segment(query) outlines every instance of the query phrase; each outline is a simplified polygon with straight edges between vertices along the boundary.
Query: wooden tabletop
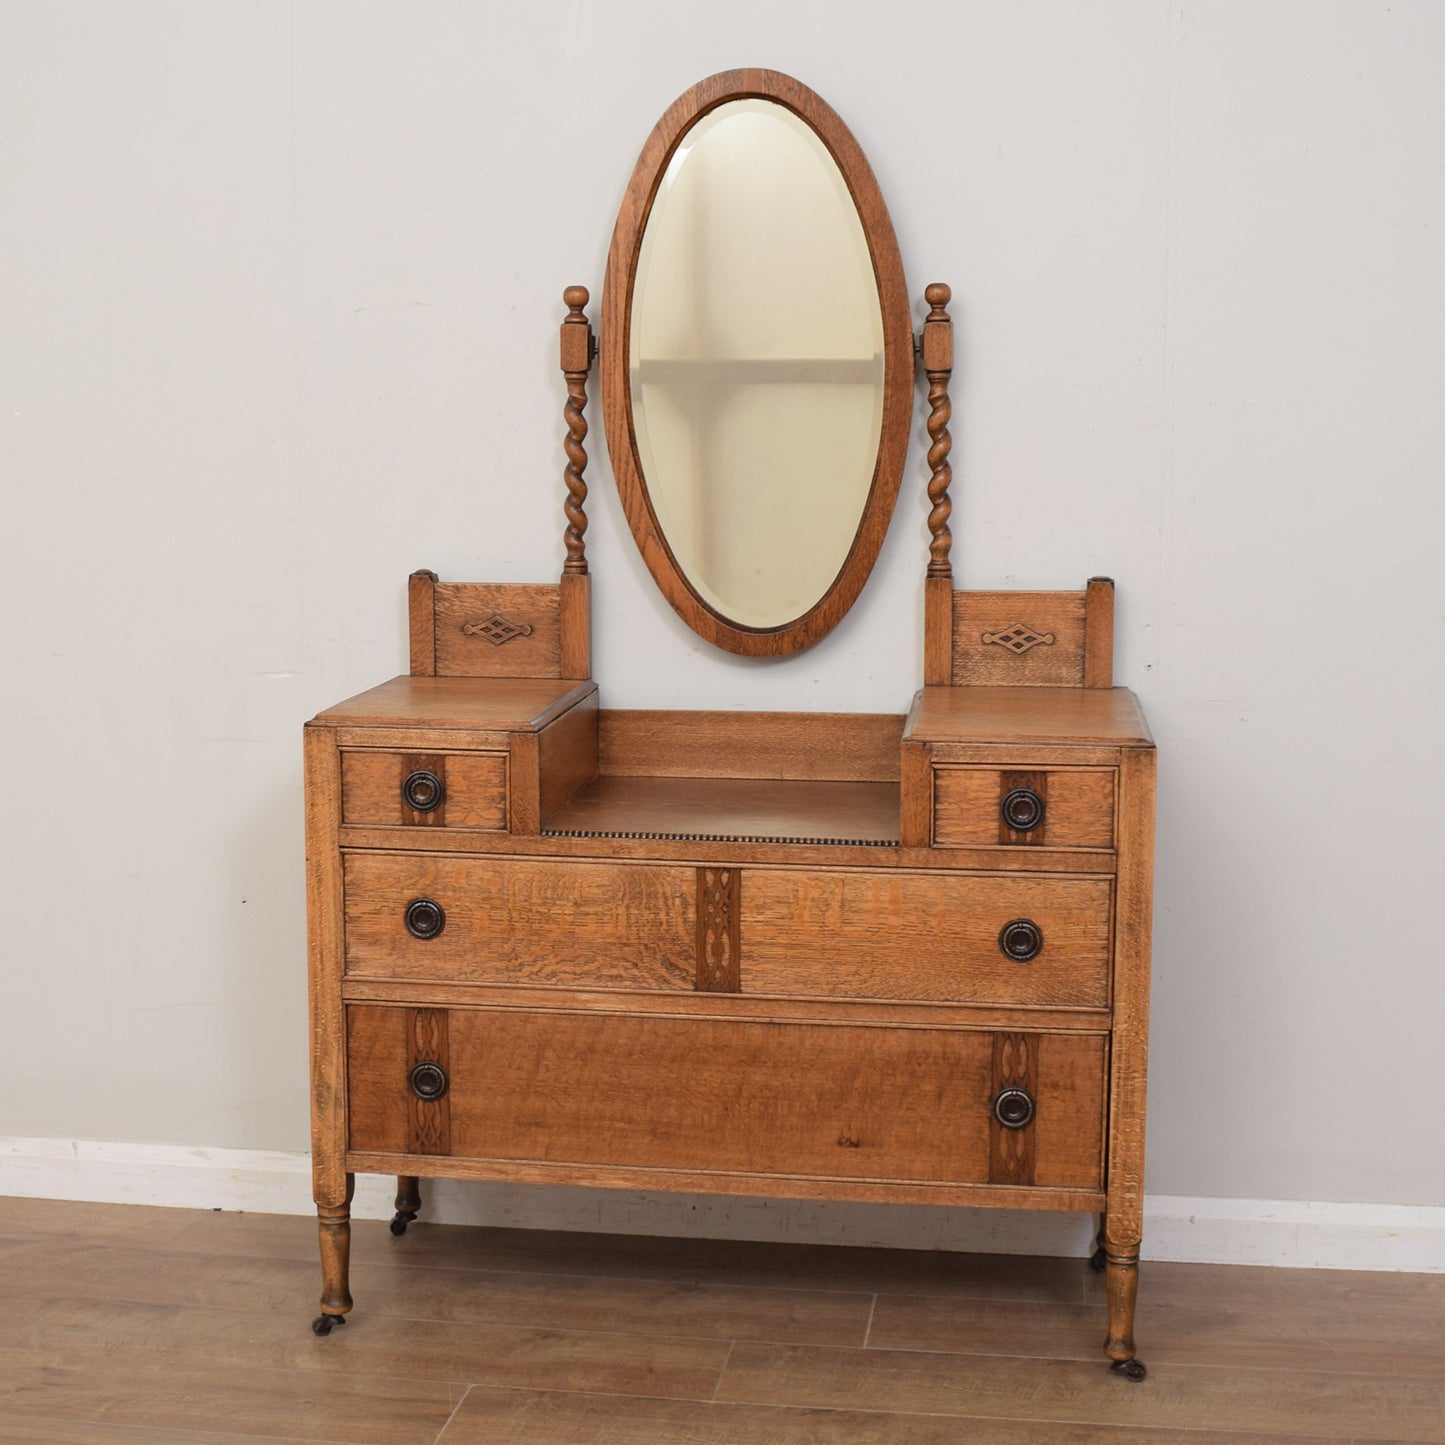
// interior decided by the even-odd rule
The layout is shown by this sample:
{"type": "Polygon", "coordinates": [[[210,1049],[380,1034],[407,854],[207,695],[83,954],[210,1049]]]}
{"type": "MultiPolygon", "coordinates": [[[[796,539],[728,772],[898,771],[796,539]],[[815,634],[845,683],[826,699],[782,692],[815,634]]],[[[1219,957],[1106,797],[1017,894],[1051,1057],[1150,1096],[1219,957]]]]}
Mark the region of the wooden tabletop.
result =
{"type": "Polygon", "coordinates": [[[1154,745],[1135,695],[1125,687],[1108,689],[1024,687],[926,687],[919,693],[904,736],[906,740],[937,742],[1005,743],[1017,741],[1147,747],[1154,745]]]}
{"type": "Polygon", "coordinates": [[[536,731],[597,689],[595,682],[546,679],[460,678],[399,676],[322,712],[314,721],[323,725],[344,726],[475,728],[485,730],[536,731]]]}

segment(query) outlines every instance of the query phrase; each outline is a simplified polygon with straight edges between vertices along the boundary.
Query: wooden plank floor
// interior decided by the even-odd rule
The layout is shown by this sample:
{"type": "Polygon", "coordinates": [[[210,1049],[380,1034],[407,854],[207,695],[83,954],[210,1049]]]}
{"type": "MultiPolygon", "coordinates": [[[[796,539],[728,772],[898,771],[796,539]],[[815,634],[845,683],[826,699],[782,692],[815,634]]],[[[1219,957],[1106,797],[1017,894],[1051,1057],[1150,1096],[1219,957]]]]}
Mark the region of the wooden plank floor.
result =
{"type": "Polygon", "coordinates": [[[288,1217],[0,1198],[0,1291],[7,1327],[0,1339],[0,1440],[11,1442],[394,1442],[398,1445],[653,1445],[999,1442],[1003,1445],[1245,1445],[1249,1442],[1445,1442],[1445,1277],[1149,1264],[1142,1277],[1138,1338],[1151,1375],[1138,1386],[1111,1375],[1102,1361],[1103,1308],[1100,1282],[1081,1261],[415,1226],[400,1240],[374,1221],[354,1227],[352,1321],[323,1340],[308,1330],[319,1286],[313,1223],[288,1217]]]}

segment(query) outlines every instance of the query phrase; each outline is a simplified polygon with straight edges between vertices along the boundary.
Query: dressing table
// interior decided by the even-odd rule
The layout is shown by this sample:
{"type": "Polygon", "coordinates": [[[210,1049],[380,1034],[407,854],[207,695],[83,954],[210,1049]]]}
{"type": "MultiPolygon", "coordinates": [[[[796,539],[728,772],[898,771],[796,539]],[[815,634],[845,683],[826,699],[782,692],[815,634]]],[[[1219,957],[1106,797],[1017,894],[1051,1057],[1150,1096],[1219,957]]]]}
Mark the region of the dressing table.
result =
{"type": "Polygon", "coordinates": [[[1107,1358],[1129,1379],[1145,1377],[1132,1338],[1141,1220],[1153,840],[1154,750],[1134,696],[1112,685],[1113,583],[1097,578],[1075,593],[960,591],[950,561],[950,290],[933,284],[917,350],[897,244],[872,170],[842,121],[806,86],[770,71],[732,71],[700,83],[668,110],[643,149],[616,223],[602,299],[599,365],[608,453],[632,533],[658,586],[683,620],[712,645],[759,659],[781,659],[823,638],[857,599],[880,548],[902,477],[918,364],[928,382],[929,500],[922,691],[896,716],[609,709],[591,676],[585,410],[595,347],[583,287],[568,288],[560,354],[566,385],[565,564],[555,585],[453,584],[422,570],[409,579],[410,672],[323,712],[305,728],[314,1184],[323,1274],[319,1335],[349,1313],[349,1205],[355,1172],[397,1175],[396,1235],[421,1208],[421,1180],[438,1177],[803,1198],[1084,1211],[1102,1216],[1096,1266],[1107,1273],[1107,1358]]]}

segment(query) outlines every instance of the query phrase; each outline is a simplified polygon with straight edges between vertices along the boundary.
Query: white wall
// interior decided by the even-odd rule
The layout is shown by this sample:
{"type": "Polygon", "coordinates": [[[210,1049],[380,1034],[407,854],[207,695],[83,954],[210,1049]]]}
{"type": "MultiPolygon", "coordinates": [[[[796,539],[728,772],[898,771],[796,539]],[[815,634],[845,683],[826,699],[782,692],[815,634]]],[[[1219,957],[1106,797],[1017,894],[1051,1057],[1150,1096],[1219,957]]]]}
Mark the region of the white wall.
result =
{"type": "MultiPolygon", "coordinates": [[[[1445,8],[1426,0],[956,3],[924,13],[851,1],[600,4],[4,3],[0,52],[0,389],[6,741],[0,1132],[289,1150],[306,1144],[299,728],[306,716],[404,667],[403,577],[424,564],[453,579],[548,580],[560,566],[560,289],[600,282],[612,217],[643,137],[669,101],[704,74],[744,63],[789,70],[819,90],[856,130],[890,203],[912,291],[946,279],[956,292],[956,564],[968,586],[1075,586],[1099,571],[1119,579],[1119,676],[1142,694],[1163,751],[1149,1187],[1166,1194],[1445,1204],[1441,1054],[1445,975],[1433,911],[1442,861],[1442,279],[1445,8]]],[[[589,537],[597,606],[597,671],[607,704],[903,711],[918,679],[925,472],[917,444],[894,528],[862,604],[834,635],[798,660],[757,666],[704,649],[652,591],[598,457],[589,537]]]]}

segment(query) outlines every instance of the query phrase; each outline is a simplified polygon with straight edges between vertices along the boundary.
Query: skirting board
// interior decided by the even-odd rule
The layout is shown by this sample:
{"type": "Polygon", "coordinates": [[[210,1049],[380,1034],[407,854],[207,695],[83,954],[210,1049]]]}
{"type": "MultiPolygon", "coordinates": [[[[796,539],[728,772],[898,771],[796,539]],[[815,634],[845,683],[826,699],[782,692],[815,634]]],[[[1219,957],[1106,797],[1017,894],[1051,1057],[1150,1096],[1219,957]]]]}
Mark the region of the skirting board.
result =
{"type": "MultiPolygon", "coordinates": [[[[777,1200],[423,1180],[423,1221],[522,1228],[1083,1257],[1093,1249],[1094,1220],[1088,1215],[777,1200]]],[[[1143,1258],[1168,1261],[1445,1273],[1445,1207],[1151,1196],[1146,1201],[1143,1258]]],[[[309,1156],[296,1153],[0,1136],[0,1195],[312,1215],[309,1156]]],[[[390,1218],[394,1180],[359,1175],[353,1209],[356,1218],[390,1218]]]]}

